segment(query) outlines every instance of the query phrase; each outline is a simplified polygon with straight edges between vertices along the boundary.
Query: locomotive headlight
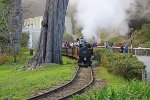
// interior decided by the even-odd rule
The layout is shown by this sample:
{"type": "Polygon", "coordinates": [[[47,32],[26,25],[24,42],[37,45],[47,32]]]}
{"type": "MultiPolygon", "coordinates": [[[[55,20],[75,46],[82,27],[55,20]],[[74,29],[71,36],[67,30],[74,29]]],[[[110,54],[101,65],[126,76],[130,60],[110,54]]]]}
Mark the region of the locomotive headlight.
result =
{"type": "Polygon", "coordinates": [[[87,52],[88,51],[83,51],[83,55],[84,53],[86,56],[87,52]]]}

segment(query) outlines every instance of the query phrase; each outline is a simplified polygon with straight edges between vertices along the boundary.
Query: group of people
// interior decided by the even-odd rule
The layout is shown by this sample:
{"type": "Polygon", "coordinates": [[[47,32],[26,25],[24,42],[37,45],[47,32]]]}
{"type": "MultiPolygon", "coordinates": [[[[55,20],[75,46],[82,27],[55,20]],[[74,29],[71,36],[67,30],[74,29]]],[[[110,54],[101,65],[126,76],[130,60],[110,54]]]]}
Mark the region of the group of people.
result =
{"type": "MultiPolygon", "coordinates": [[[[84,39],[83,35],[82,37],[79,38],[81,39],[77,39],[73,42],[66,42],[62,44],[62,47],[65,48],[78,47],[79,47],[81,43],[83,45],[87,43],[84,39]]],[[[94,47],[97,47],[97,43],[95,42],[94,41],[91,45],[94,47]]]]}
{"type": "Polygon", "coordinates": [[[63,49],[64,48],[67,48],[74,47],[75,44],[72,42],[66,42],[62,44],[63,49]]]}
{"type": "MultiPolygon", "coordinates": [[[[120,47],[119,52],[122,53],[128,53],[128,43],[127,42],[124,44],[120,44],[120,47]]],[[[104,46],[107,50],[108,48],[113,46],[113,44],[111,45],[109,45],[109,42],[105,42],[104,45],[104,46]]]]}
{"type": "Polygon", "coordinates": [[[79,40],[78,39],[73,42],[66,42],[62,44],[62,47],[65,48],[69,48],[79,46],[79,40]]]}

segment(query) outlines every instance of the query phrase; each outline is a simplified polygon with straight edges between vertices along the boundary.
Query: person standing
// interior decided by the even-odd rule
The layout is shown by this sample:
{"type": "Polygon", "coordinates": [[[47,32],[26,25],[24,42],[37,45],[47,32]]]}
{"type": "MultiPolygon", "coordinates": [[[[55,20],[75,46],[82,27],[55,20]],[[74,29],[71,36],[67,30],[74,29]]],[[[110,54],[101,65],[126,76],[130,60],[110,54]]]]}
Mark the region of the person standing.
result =
{"type": "Polygon", "coordinates": [[[128,43],[126,42],[124,46],[124,53],[128,53],[128,43]]]}
{"type": "Polygon", "coordinates": [[[97,43],[95,42],[93,42],[93,47],[97,47],[97,43]]]}
{"type": "Polygon", "coordinates": [[[121,44],[120,43],[120,48],[119,52],[122,53],[124,52],[124,46],[121,44]]]}
{"type": "Polygon", "coordinates": [[[105,48],[109,48],[109,43],[107,42],[104,43],[105,48]]]}
{"type": "Polygon", "coordinates": [[[106,49],[107,42],[106,43],[105,41],[104,46],[106,49]]]}

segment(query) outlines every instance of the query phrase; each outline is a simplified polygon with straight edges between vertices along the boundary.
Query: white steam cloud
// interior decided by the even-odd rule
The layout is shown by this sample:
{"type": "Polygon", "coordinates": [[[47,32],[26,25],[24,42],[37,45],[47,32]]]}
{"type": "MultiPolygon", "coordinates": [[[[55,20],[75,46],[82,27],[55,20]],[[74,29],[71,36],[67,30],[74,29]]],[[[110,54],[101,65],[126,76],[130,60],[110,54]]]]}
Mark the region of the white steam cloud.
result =
{"type": "Polygon", "coordinates": [[[98,36],[95,34],[99,34],[102,32],[113,33],[117,34],[124,35],[129,32],[129,28],[128,24],[132,13],[133,12],[127,13],[127,11],[131,11],[136,12],[136,6],[137,0],[70,0],[69,5],[69,6],[73,7],[76,10],[75,15],[75,19],[80,27],[83,29],[82,32],[83,33],[85,37],[89,38],[94,36],[94,37],[98,36]]]}

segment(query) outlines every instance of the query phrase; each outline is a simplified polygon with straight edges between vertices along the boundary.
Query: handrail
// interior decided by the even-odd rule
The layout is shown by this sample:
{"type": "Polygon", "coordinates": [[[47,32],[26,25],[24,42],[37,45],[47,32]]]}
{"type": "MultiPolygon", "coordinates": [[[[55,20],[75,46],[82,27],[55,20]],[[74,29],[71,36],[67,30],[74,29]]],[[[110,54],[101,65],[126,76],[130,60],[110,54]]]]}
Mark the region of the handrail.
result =
{"type": "MultiPolygon", "coordinates": [[[[134,55],[143,56],[150,56],[150,48],[133,48],[129,47],[128,50],[130,52],[127,52],[134,55]]],[[[120,49],[120,47],[110,47],[110,49],[114,52],[118,52],[120,49]]],[[[105,46],[97,46],[97,48],[105,48],[105,46]]]]}
{"type": "MultiPolygon", "coordinates": [[[[150,48],[132,48],[135,49],[146,49],[150,50],[150,48]]],[[[97,46],[97,48],[105,48],[105,46],[97,46]]],[[[110,47],[113,48],[119,48],[120,50],[120,47],[110,47]]],[[[132,49],[130,46],[129,49],[132,49]]]]}

